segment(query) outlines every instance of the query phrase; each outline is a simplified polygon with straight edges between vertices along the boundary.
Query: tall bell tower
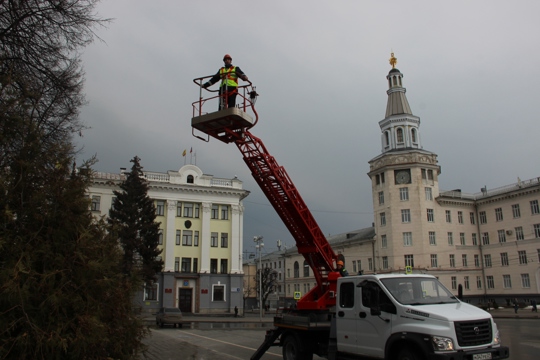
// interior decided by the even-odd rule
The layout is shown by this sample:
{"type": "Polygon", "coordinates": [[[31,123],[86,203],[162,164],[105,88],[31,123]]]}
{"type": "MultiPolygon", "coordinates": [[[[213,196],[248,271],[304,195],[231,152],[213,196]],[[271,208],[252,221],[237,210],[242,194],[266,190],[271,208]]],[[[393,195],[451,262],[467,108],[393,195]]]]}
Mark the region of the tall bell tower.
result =
{"type": "Polygon", "coordinates": [[[426,208],[434,208],[433,201],[439,194],[438,177],[440,170],[436,154],[422,148],[420,132],[420,118],[413,114],[407,99],[401,71],[396,68],[397,60],[392,52],[390,60],[391,69],[386,77],[388,84],[388,99],[385,118],[379,122],[381,133],[381,153],[369,161],[370,169],[368,175],[371,179],[375,227],[377,239],[376,268],[382,270],[391,269],[395,270],[403,269],[407,266],[417,267],[419,263],[426,263],[420,254],[425,253],[429,245],[427,237],[426,208]]]}

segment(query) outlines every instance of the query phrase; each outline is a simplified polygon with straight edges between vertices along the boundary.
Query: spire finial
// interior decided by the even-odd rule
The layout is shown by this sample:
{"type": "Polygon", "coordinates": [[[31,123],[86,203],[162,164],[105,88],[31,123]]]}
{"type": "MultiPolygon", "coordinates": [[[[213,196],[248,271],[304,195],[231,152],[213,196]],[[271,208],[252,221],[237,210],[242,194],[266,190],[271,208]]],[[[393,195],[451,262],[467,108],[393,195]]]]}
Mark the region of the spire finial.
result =
{"type": "Polygon", "coordinates": [[[397,58],[395,57],[393,51],[391,54],[391,59],[390,57],[389,62],[393,69],[394,67],[395,69],[395,65],[397,64],[397,58]]]}

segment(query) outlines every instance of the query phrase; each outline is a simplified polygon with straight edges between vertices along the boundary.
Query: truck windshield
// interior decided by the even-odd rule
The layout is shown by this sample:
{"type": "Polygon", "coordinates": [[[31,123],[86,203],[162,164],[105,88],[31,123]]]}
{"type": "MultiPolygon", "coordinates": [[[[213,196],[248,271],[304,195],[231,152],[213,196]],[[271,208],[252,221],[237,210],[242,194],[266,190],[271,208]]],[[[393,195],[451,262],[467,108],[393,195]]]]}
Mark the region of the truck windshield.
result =
{"type": "Polygon", "coordinates": [[[433,304],[454,303],[458,302],[457,298],[438,281],[437,279],[421,277],[408,276],[406,277],[380,279],[382,282],[396,300],[402,304],[407,305],[424,305],[433,304]]]}

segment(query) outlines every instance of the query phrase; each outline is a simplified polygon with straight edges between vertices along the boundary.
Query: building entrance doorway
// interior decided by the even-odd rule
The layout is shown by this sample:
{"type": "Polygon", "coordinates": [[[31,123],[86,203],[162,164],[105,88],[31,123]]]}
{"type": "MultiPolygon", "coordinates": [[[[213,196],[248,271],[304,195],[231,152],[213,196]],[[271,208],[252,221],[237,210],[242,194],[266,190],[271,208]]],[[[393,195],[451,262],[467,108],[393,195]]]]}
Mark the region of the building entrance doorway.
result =
{"type": "Polygon", "coordinates": [[[178,306],[182,312],[183,313],[191,313],[192,311],[192,299],[193,289],[179,288],[179,304],[178,306]]]}

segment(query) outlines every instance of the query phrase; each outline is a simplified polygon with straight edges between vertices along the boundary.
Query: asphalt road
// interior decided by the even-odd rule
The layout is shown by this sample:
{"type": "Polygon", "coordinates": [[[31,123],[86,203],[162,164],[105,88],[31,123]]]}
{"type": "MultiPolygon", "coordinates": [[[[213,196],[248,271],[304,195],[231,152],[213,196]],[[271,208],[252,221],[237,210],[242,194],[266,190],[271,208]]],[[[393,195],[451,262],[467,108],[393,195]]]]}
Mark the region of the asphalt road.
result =
{"type": "MultiPolygon", "coordinates": [[[[265,332],[268,327],[260,328],[258,324],[237,324],[232,326],[225,324],[216,323],[179,329],[175,328],[152,329],[152,335],[145,340],[150,350],[140,359],[159,360],[245,360],[250,358],[264,339],[265,332]]],[[[517,319],[500,318],[495,320],[501,333],[503,344],[510,347],[510,360],[536,360],[540,358],[540,321],[536,319],[517,319]]],[[[261,360],[277,360],[282,359],[280,347],[270,348],[261,360]]],[[[315,355],[314,359],[321,359],[315,355]]]]}

